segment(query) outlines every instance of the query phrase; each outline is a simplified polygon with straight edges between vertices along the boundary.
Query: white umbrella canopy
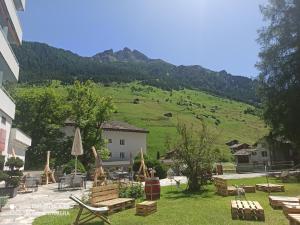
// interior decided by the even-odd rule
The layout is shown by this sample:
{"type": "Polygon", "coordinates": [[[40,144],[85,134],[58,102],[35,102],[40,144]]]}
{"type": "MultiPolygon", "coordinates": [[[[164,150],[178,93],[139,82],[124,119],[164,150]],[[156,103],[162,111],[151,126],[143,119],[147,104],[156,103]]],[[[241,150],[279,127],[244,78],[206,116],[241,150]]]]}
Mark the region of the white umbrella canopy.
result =
{"type": "Polygon", "coordinates": [[[73,142],[72,150],[71,154],[75,156],[76,157],[75,166],[75,175],[77,171],[77,159],[78,155],[82,155],[83,153],[83,149],[81,137],[80,130],[79,128],[76,128],[73,142]]]}

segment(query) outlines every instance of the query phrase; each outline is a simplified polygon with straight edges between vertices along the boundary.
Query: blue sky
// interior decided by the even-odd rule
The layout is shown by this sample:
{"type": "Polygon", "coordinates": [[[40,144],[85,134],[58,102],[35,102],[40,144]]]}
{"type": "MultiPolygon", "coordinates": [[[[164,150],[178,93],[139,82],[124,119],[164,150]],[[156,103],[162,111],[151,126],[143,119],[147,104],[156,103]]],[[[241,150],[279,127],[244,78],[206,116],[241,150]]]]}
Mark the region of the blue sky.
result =
{"type": "Polygon", "coordinates": [[[256,42],[257,32],[263,25],[263,21],[259,11],[259,4],[265,4],[268,0],[84,0],[53,0],[49,1],[39,0],[27,0],[25,12],[20,14],[23,27],[24,40],[44,42],[50,45],[70,50],[80,55],[89,56],[101,51],[108,49],[118,50],[127,47],[141,51],[151,58],[160,58],[177,65],[199,65],[214,70],[219,71],[224,69],[233,74],[254,77],[259,73],[254,66],[258,59],[259,46],[256,42]]]}

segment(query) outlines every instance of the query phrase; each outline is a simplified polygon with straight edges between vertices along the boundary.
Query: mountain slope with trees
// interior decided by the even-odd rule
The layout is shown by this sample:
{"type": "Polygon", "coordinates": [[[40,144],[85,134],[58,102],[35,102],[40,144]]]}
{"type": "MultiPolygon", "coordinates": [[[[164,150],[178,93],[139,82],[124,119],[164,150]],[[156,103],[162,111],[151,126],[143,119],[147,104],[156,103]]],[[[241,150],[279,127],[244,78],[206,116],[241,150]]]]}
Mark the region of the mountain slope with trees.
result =
{"type": "Polygon", "coordinates": [[[179,90],[185,88],[205,91],[217,95],[253,104],[258,102],[255,92],[256,88],[256,82],[246,77],[238,76],[234,76],[224,71],[217,72],[206,69],[200,66],[176,66],[159,59],[151,59],[139,51],[126,48],[116,52],[112,50],[108,50],[90,57],[83,57],[66,50],[52,47],[46,44],[34,42],[24,42],[23,45],[14,50],[21,66],[21,82],[38,83],[48,80],[60,80],[66,83],[71,83],[76,79],[84,81],[88,79],[106,84],[114,82],[120,83],[123,82],[128,83],[134,81],[139,81],[144,84],[150,85],[167,90],[179,90]]]}

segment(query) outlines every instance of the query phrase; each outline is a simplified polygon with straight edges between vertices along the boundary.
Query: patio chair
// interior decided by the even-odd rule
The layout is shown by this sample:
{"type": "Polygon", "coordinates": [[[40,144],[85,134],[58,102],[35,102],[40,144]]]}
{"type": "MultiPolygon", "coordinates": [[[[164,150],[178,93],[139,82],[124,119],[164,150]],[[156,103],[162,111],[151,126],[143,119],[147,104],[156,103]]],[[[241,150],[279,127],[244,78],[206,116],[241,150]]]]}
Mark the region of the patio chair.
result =
{"type": "Polygon", "coordinates": [[[25,180],[25,186],[26,190],[32,189],[30,190],[34,191],[37,191],[38,189],[38,178],[34,177],[26,177],[25,180]]]}
{"type": "Polygon", "coordinates": [[[71,187],[73,188],[82,187],[83,185],[83,177],[80,175],[73,175],[71,182],[71,187]]]}
{"type": "Polygon", "coordinates": [[[76,197],[72,195],[69,197],[78,204],[80,208],[74,223],[74,225],[80,225],[85,224],[95,218],[98,218],[108,224],[111,224],[107,216],[108,212],[108,207],[103,207],[97,208],[89,206],[85,204],[79,199],[76,197]],[[87,211],[85,214],[82,214],[82,213],[84,209],[87,211]],[[83,219],[82,217],[83,215],[83,219]]]}

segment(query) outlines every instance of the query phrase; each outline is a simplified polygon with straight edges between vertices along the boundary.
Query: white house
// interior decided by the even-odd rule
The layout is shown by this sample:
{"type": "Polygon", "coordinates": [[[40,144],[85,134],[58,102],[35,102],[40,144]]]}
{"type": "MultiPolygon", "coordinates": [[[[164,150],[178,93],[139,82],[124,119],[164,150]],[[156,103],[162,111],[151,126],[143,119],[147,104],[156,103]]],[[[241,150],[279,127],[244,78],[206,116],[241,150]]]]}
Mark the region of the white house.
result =
{"type": "Polygon", "coordinates": [[[147,149],[147,135],[149,131],[145,129],[136,127],[127,123],[118,121],[111,121],[109,122],[105,122],[102,126],[103,131],[103,135],[108,141],[108,148],[111,154],[110,159],[104,162],[104,166],[128,166],[130,163],[130,158],[134,159],[135,156],[139,153],[142,147],[144,154],[147,149]]]}
{"type": "MultiPolygon", "coordinates": [[[[104,161],[103,165],[107,167],[125,167],[129,166],[130,162],[130,158],[134,159],[135,156],[139,153],[142,147],[144,154],[147,150],[147,134],[150,132],[145,129],[136,127],[125,122],[117,121],[108,121],[110,122],[105,122],[101,125],[103,138],[107,139],[108,142],[107,147],[110,152],[110,156],[109,160],[104,161]]],[[[74,121],[68,119],[65,124],[61,131],[65,134],[66,137],[73,137],[75,132],[75,127],[76,125],[74,121]]]]}
{"type": "Polygon", "coordinates": [[[31,143],[30,138],[25,135],[20,131],[16,129],[12,129],[12,122],[15,116],[15,103],[3,86],[4,83],[9,82],[17,82],[19,77],[19,63],[13,52],[11,45],[21,45],[22,39],[22,30],[18,16],[16,11],[24,11],[25,7],[25,0],[0,0],[0,155],[2,155],[6,158],[13,153],[13,147],[17,156],[19,156],[24,159],[25,155],[25,151],[31,143]]]}

